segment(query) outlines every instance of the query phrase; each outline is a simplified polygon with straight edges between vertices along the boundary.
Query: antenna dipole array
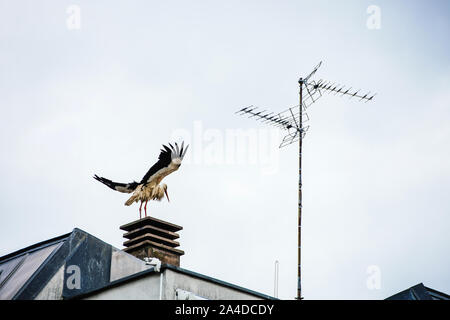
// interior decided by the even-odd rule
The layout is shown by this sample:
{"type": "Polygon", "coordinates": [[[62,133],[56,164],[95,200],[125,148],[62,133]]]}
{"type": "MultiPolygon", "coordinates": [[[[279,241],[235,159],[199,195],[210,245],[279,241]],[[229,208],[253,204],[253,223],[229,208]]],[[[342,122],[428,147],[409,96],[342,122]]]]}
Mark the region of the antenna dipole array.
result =
{"type": "Polygon", "coordinates": [[[349,87],[323,80],[315,81],[308,81],[316,72],[322,63],[321,61],[306,78],[300,78],[299,84],[306,89],[307,95],[303,97],[301,104],[289,108],[279,113],[270,112],[265,109],[261,109],[252,105],[241,109],[235,114],[244,115],[248,115],[249,118],[254,118],[258,121],[269,124],[283,130],[289,131],[283,138],[279,147],[281,148],[299,140],[305,136],[310,126],[304,124],[310,120],[306,110],[321,97],[323,92],[336,95],[347,96],[350,98],[359,98],[360,101],[364,100],[366,102],[370,101],[374,98],[376,94],[370,94],[370,91],[364,94],[358,93],[362,90],[353,90],[349,87]]]}
{"type": "Polygon", "coordinates": [[[323,93],[327,93],[336,95],[347,96],[350,98],[359,98],[359,100],[367,102],[372,100],[376,95],[369,92],[362,94],[359,90],[355,90],[350,87],[321,79],[317,81],[311,79],[320,67],[322,63],[321,61],[307,77],[298,79],[299,87],[299,103],[298,105],[278,113],[271,112],[254,106],[245,107],[236,112],[238,115],[246,115],[250,118],[254,118],[259,121],[269,124],[288,132],[281,141],[280,148],[291,144],[298,141],[299,145],[299,173],[298,196],[298,270],[297,295],[296,299],[302,299],[301,290],[301,231],[302,209],[302,141],[309,128],[305,123],[310,120],[306,110],[314,103],[322,97],[323,93]],[[302,89],[306,89],[306,94],[304,98],[302,89]]]}
{"type": "Polygon", "coordinates": [[[300,136],[304,137],[310,126],[304,124],[310,120],[304,104],[302,109],[302,123],[300,124],[298,119],[300,118],[300,110],[299,105],[288,108],[288,109],[276,114],[266,111],[254,106],[245,107],[235,113],[242,115],[248,115],[249,118],[254,118],[258,121],[269,124],[280,129],[285,130],[288,132],[280,144],[280,148],[299,140],[300,136]]]}
{"type": "Polygon", "coordinates": [[[306,83],[306,89],[311,96],[310,89],[314,92],[315,91],[324,91],[328,93],[341,94],[341,96],[347,95],[351,98],[355,97],[360,99],[360,101],[365,100],[365,102],[371,101],[375,97],[376,93],[372,94],[368,92],[363,95],[359,93],[362,90],[354,90],[350,87],[348,88],[344,85],[337,84],[337,83],[321,79],[317,81],[311,81],[311,83],[306,83]]]}

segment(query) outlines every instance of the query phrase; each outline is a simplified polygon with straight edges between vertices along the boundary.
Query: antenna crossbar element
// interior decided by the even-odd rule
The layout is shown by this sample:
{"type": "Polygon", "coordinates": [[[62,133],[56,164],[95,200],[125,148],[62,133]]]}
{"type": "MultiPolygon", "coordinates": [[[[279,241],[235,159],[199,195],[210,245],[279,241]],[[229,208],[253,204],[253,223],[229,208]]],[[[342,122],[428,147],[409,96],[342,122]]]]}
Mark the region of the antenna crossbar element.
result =
{"type": "Polygon", "coordinates": [[[265,111],[259,111],[259,108],[254,106],[245,107],[235,113],[242,115],[247,115],[251,118],[270,124],[280,129],[287,130],[288,134],[283,139],[280,145],[280,148],[299,140],[300,136],[304,137],[309,127],[304,125],[305,122],[309,121],[309,117],[305,110],[307,109],[303,104],[302,123],[300,124],[298,119],[300,118],[299,112],[299,107],[298,105],[276,114],[265,111]]]}
{"type": "Polygon", "coordinates": [[[273,125],[282,129],[286,129],[288,130],[292,128],[296,128],[300,129],[295,118],[293,116],[298,114],[298,112],[294,113],[292,112],[291,108],[282,112],[275,114],[271,112],[271,113],[264,111],[257,111],[258,107],[251,106],[249,107],[245,107],[235,113],[242,115],[247,115],[251,118],[256,117],[256,119],[269,124],[273,125]]]}
{"type": "Polygon", "coordinates": [[[376,93],[371,95],[370,91],[364,94],[358,93],[362,90],[355,90],[350,87],[347,88],[346,86],[334,83],[320,79],[318,82],[313,81],[310,83],[306,83],[305,87],[306,87],[307,91],[311,90],[320,91],[318,92],[324,91],[330,93],[345,95],[350,97],[350,99],[355,97],[360,99],[360,101],[365,100],[365,102],[371,101],[375,97],[376,93]]]}
{"type": "Polygon", "coordinates": [[[321,65],[322,63],[322,61],[319,62],[319,63],[308,76],[303,79],[302,79],[304,83],[307,83],[310,77],[314,75],[317,71],[321,65]]]}

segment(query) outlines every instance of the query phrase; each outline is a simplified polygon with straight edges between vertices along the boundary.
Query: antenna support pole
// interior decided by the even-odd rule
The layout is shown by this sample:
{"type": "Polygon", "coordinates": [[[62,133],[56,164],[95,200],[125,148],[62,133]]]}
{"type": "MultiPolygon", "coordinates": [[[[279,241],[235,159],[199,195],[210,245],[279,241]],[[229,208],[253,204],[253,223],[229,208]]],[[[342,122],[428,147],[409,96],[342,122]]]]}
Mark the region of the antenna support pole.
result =
{"type": "Polygon", "coordinates": [[[299,82],[300,89],[299,90],[299,123],[300,127],[299,138],[299,173],[298,196],[298,276],[297,291],[297,295],[296,300],[302,300],[301,291],[301,229],[302,207],[302,143],[303,137],[302,139],[303,134],[302,117],[302,97],[304,80],[300,77],[299,82]]]}

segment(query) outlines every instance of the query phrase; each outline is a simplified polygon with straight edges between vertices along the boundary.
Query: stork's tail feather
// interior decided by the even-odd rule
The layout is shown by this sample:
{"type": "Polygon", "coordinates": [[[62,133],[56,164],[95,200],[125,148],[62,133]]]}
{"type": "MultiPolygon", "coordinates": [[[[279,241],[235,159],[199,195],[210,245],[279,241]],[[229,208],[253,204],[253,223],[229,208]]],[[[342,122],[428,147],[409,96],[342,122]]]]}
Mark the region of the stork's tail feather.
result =
{"type": "Polygon", "coordinates": [[[135,202],[139,201],[139,194],[136,194],[136,193],[132,195],[125,203],[126,206],[129,206],[135,202]]]}
{"type": "Polygon", "coordinates": [[[93,178],[109,187],[110,188],[117,191],[125,193],[130,193],[134,191],[139,184],[135,181],[131,183],[125,184],[127,183],[120,183],[114,182],[108,179],[94,175],[94,177],[93,178]]]}

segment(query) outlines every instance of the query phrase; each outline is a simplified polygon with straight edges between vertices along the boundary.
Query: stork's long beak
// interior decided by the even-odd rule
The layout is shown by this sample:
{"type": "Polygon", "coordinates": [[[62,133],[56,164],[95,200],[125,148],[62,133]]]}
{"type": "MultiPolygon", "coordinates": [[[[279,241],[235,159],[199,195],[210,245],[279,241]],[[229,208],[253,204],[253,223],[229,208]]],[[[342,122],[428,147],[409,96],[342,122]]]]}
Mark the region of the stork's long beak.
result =
{"type": "Polygon", "coordinates": [[[164,189],[165,194],[168,200],[168,202],[170,202],[169,195],[168,197],[167,189],[164,189]]]}

